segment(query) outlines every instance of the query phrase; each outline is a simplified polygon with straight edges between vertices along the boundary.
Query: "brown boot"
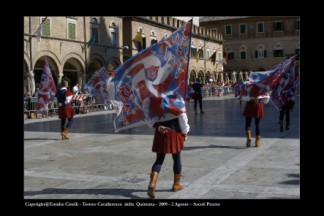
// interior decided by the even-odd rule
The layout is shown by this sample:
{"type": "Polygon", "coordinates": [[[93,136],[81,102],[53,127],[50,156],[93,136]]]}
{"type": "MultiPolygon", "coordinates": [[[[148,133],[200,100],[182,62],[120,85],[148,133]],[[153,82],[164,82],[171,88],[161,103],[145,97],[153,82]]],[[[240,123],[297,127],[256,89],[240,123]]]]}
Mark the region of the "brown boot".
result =
{"type": "Polygon", "coordinates": [[[247,147],[250,147],[251,139],[251,131],[247,131],[246,134],[247,139],[246,144],[247,147]]]}
{"type": "Polygon", "coordinates": [[[66,139],[70,139],[67,137],[69,130],[68,128],[64,128],[62,132],[61,131],[62,140],[66,139]]]}
{"type": "Polygon", "coordinates": [[[181,184],[180,186],[180,182],[181,174],[175,174],[174,177],[174,181],[173,185],[172,190],[173,191],[175,192],[183,189],[184,188],[181,184]]]}
{"type": "Polygon", "coordinates": [[[61,130],[61,135],[63,141],[65,139],[64,130],[65,129],[61,130]]]}
{"type": "Polygon", "coordinates": [[[286,125],[285,130],[289,130],[289,122],[286,122],[286,125]]]}
{"type": "Polygon", "coordinates": [[[255,143],[255,147],[260,147],[260,142],[261,136],[256,136],[255,143]]]}
{"type": "Polygon", "coordinates": [[[156,184],[158,177],[158,172],[151,172],[150,176],[150,180],[148,188],[148,192],[147,193],[150,198],[155,198],[155,192],[156,184]]]}
{"type": "Polygon", "coordinates": [[[280,126],[280,132],[283,132],[283,121],[282,120],[279,122],[280,126]]]}

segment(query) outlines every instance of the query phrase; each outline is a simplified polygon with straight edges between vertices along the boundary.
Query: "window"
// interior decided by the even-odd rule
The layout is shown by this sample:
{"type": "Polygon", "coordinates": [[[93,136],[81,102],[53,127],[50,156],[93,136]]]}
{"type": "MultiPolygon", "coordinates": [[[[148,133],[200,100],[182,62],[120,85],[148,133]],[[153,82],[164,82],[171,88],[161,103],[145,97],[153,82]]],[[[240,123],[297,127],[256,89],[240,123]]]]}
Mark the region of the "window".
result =
{"type": "Polygon", "coordinates": [[[300,20],[295,20],[294,25],[294,29],[296,30],[300,30],[300,20]]]}
{"type": "Polygon", "coordinates": [[[225,51],[223,55],[224,58],[226,58],[226,60],[234,59],[234,53],[231,47],[227,47],[226,46],[225,51]]]}
{"type": "Polygon", "coordinates": [[[198,50],[200,50],[199,55],[199,59],[203,59],[204,57],[204,48],[203,47],[198,50]]]}
{"type": "Polygon", "coordinates": [[[274,31],[282,31],[283,29],[282,21],[275,21],[274,24],[274,31]]]}
{"type": "Polygon", "coordinates": [[[246,34],[246,24],[240,24],[239,26],[239,30],[240,34],[246,34]]]}
{"type": "Polygon", "coordinates": [[[197,48],[195,48],[191,47],[191,53],[190,51],[191,55],[190,54],[191,58],[195,58],[196,52],[197,52],[197,48]]]}
{"type": "Polygon", "coordinates": [[[246,59],[246,51],[241,51],[240,54],[240,59],[246,59]]]}
{"type": "Polygon", "coordinates": [[[99,43],[99,23],[96,18],[91,18],[90,22],[91,30],[90,38],[92,38],[89,40],[94,42],[91,42],[92,44],[97,43],[95,44],[99,43]]]}
{"type": "Polygon", "coordinates": [[[282,44],[278,42],[275,46],[274,49],[273,53],[273,57],[283,57],[283,48],[282,44]]]}
{"type": "Polygon", "coordinates": [[[142,41],[141,46],[138,51],[140,51],[146,48],[146,38],[145,34],[143,30],[143,28],[141,25],[138,29],[137,34],[138,34],[142,33],[141,34],[142,41]]]}
{"type": "Polygon", "coordinates": [[[267,55],[264,45],[261,44],[257,46],[257,50],[255,52],[255,58],[262,59],[262,58],[266,58],[267,56],[267,55]]]}
{"type": "Polygon", "coordinates": [[[116,22],[111,22],[109,27],[111,36],[111,46],[118,46],[117,41],[117,37],[118,29],[116,24],[114,23],[116,22]]]}
{"type": "Polygon", "coordinates": [[[240,48],[240,52],[239,50],[240,54],[240,59],[246,59],[247,57],[247,47],[244,45],[243,44],[240,48]]]}
{"type": "Polygon", "coordinates": [[[72,40],[76,40],[76,22],[71,20],[68,20],[67,23],[67,38],[72,40]]]}
{"type": "Polygon", "coordinates": [[[44,36],[48,36],[48,38],[51,34],[50,27],[50,19],[48,18],[41,18],[42,26],[42,30],[41,35],[44,36]]]}
{"type": "Polygon", "coordinates": [[[259,33],[263,33],[264,31],[264,23],[263,22],[261,23],[257,23],[257,32],[259,33]]]}
{"type": "Polygon", "coordinates": [[[300,48],[300,43],[298,43],[296,49],[295,50],[295,54],[297,54],[296,58],[294,59],[298,60],[299,60],[299,58],[300,54],[299,56],[300,48]]]}
{"type": "Polygon", "coordinates": [[[283,50],[274,50],[273,58],[274,57],[283,57],[283,50]]]}
{"type": "Polygon", "coordinates": [[[156,35],[155,31],[153,30],[152,29],[150,37],[151,41],[151,45],[157,42],[156,35]]]}
{"type": "Polygon", "coordinates": [[[230,25],[226,25],[225,28],[225,35],[231,35],[232,33],[232,26],[230,25]]]}

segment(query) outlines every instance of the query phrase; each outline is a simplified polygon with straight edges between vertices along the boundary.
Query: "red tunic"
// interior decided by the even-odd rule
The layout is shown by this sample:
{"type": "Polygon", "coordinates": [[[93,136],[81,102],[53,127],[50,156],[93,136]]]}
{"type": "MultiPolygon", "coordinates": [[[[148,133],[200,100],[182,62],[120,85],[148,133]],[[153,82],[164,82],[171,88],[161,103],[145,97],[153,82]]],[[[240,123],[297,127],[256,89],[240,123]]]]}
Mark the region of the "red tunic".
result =
{"type": "Polygon", "coordinates": [[[247,102],[246,102],[243,114],[243,116],[251,118],[260,118],[264,117],[264,106],[262,102],[254,101],[256,100],[252,100],[247,102]]]}
{"type": "MultiPolygon", "coordinates": [[[[171,154],[177,153],[184,149],[184,144],[185,138],[180,129],[171,129],[175,127],[173,127],[166,133],[159,132],[157,128],[161,125],[168,127],[170,126],[165,122],[161,124],[157,123],[153,126],[155,127],[155,131],[152,149],[152,152],[163,153],[173,153],[171,154]]],[[[174,119],[178,122],[176,123],[179,124],[178,119],[174,119]]]]}
{"type": "MultiPolygon", "coordinates": [[[[59,118],[61,119],[72,118],[75,114],[73,106],[72,108],[71,102],[67,104],[63,104],[63,106],[59,107],[59,118]]],[[[66,90],[65,95],[66,97],[71,96],[72,96],[72,92],[70,90],[66,90]]]]}

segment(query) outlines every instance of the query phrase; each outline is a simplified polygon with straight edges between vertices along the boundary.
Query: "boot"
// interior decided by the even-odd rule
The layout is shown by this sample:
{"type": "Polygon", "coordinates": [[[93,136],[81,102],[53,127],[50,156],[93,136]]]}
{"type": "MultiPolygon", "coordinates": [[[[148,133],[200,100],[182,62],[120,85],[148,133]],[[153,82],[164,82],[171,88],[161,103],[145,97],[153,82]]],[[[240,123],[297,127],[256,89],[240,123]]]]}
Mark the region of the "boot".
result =
{"type": "Polygon", "coordinates": [[[65,139],[64,130],[65,129],[61,130],[61,135],[63,141],[65,139]]]}
{"type": "Polygon", "coordinates": [[[286,122],[286,125],[285,130],[289,130],[289,122],[286,122]]]}
{"type": "Polygon", "coordinates": [[[280,132],[283,132],[283,121],[281,119],[279,123],[280,125],[280,132]]]}
{"type": "Polygon", "coordinates": [[[247,131],[246,134],[247,139],[246,144],[247,147],[250,147],[251,139],[251,131],[247,131]]]}
{"type": "Polygon", "coordinates": [[[174,181],[172,189],[172,191],[176,192],[177,191],[182,190],[184,188],[181,184],[180,186],[180,182],[181,174],[174,174],[174,181]]]}
{"type": "Polygon", "coordinates": [[[150,176],[150,180],[148,188],[148,192],[147,193],[150,198],[155,198],[155,192],[156,184],[158,177],[158,172],[151,172],[150,176]]]}
{"type": "Polygon", "coordinates": [[[259,136],[256,136],[255,143],[255,147],[260,147],[260,142],[261,136],[257,135],[259,136]]]}
{"type": "Polygon", "coordinates": [[[62,132],[61,131],[62,140],[66,139],[70,139],[67,137],[69,130],[68,128],[64,128],[62,132]]]}

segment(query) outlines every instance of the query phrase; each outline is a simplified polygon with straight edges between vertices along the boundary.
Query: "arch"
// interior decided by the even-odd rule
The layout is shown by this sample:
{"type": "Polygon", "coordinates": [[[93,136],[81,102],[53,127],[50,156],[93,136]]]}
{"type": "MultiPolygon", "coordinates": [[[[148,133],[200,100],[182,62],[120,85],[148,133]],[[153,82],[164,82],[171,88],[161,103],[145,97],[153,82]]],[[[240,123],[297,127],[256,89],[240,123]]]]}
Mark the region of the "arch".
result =
{"type": "Polygon", "coordinates": [[[38,52],[36,53],[38,54],[35,54],[32,66],[35,67],[35,65],[38,60],[39,59],[43,57],[43,56],[47,56],[51,58],[55,63],[58,67],[58,72],[60,72],[62,60],[61,62],[58,57],[54,52],[47,50],[42,50],[38,52]]]}
{"type": "Polygon", "coordinates": [[[66,60],[63,65],[63,75],[62,79],[66,80],[69,82],[69,86],[72,87],[77,84],[78,82],[80,86],[84,86],[86,84],[82,83],[82,78],[84,75],[84,68],[82,62],[80,62],[77,58],[71,57],[66,60]]]}
{"type": "Polygon", "coordinates": [[[274,50],[282,50],[283,48],[283,47],[282,43],[278,42],[277,42],[274,47],[274,50]]]}
{"type": "Polygon", "coordinates": [[[99,22],[97,18],[95,17],[91,17],[90,20],[90,24],[99,25],[99,22]]]}
{"type": "Polygon", "coordinates": [[[99,70],[100,68],[105,67],[104,63],[102,62],[105,62],[101,59],[97,57],[101,57],[99,56],[93,56],[90,62],[89,63],[88,68],[88,72],[86,78],[86,82],[90,80],[91,78],[95,73],[95,72],[99,70]]]}
{"type": "Polygon", "coordinates": [[[204,69],[200,69],[198,73],[197,79],[198,77],[203,84],[205,80],[205,76],[203,70],[204,69]]]}
{"type": "Polygon", "coordinates": [[[73,52],[69,53],[66,55],[65,56],[62,60],[62,65],[66,63],[64,62],[68,60],[66,59],[74,58],[78,60],[80,62],[81,62],[83,69],[85,66],[85,62],[82,56],[77,53],[73,52]]]}
{"type": "Polygon", "coordinates": [[[228,53],[234,52],[233,51],[233,50],[231,46],[226,46],[225,48],[225,52],[228,53]]]}
{"type": "Polygon", "coordinates": [[[196,75],[196,70],[195,69],[191,69],[189,77],[189,84],[192,85],[195,81],[197,74],[196,75]]]}
{"type": "Polygon", "coordinates": [[[118,26],[114,20],[113,20],[111,21],[110,22],[109,27],[114,28],[118,28],[118,26]]]}
{"type": "Polygon", "coordinates": [[[207,71],[205,74],[205,83],[208,83],[213,82],[213,77],[211,75],[210,71],[207,71]]]}
{"type": "Polygon", "coordinates": [[[243,44],[243,45],[240,46],[239,51],[242,52],[246,52],[247,50],[247,46],[243,44]]]}

